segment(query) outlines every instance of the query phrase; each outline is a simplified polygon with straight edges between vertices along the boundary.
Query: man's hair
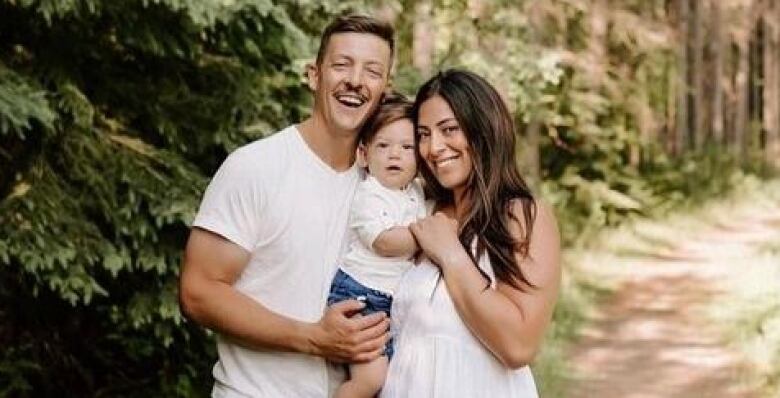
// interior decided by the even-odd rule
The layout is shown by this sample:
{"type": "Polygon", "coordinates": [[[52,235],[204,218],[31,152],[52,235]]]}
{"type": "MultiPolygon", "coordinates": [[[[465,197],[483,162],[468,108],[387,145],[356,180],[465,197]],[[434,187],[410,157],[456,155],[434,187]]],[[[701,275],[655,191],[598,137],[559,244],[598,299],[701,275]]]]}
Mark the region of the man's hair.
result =
{"type": "Polygon", "coordinates": [[[388,45],[393,55],[394,49],[394,29],[389,23],[369,16],[356,14],[340,15],[326,27],[321,37],[321,40],[315,64],[320,65],[332,35],[339,33],[365,33],[372,34],[384,40],[388,45]]]}
{"type": "Polygon", "coordinates": [[[412,120],[411,112],[413,103],[402,94],[395,92],[389,92],[384,95],[382,100],[373,116],[365,123],[360,133],[360,142],[365,145],[369,145],[380,129],[399,120],[406,119],[412,120]]]}

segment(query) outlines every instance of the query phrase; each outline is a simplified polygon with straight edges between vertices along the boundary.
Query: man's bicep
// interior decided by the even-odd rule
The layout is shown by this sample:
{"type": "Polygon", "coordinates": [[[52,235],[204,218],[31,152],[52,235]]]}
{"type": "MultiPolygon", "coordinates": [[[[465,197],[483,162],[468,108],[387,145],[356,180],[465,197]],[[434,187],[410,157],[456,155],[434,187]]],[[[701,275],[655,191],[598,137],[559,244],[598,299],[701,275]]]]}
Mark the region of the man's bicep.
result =
{"type": "Polygon", "coordinates": [[[220,235],[195,226],[191,231],[185,252],[183,278],[188,275],[194,278],[221,282],[232,285],[239,277],[249,261],[250,253],[240,246],[220,235]]]}

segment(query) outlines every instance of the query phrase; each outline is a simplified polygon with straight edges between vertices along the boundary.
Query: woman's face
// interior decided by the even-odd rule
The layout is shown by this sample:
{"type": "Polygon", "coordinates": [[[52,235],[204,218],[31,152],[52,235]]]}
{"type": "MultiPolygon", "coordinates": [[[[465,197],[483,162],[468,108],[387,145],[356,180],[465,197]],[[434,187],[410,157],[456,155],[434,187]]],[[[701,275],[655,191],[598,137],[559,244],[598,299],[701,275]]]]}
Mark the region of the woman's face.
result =
{"type": "Polygon", "coordinates": [[[422,103],[419,110],[417,132],[419,136],[419,153],[429,169],[443,187],[457,192],[465,188],[473,168],[473,162],[470,154],[468,141],[465,133],[460,126],[451,108],[445,99],[437,94],[422,103]]]}

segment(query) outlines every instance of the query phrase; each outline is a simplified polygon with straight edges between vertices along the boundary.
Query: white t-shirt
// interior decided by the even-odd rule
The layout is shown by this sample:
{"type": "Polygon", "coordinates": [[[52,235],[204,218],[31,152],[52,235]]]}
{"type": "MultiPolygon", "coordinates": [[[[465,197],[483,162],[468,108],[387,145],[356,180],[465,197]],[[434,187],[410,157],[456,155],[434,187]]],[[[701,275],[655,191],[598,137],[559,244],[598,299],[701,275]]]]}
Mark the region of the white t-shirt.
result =
{"type": "Polygon", "coordinates": [[[383,257],[372,251],[373,243],[381,232],[396,226],[406,226],[420,218],[425,217],[426,211],[423,192],[418,180],[413,180],[403,191],[386,188],[375,178],[369,175],[359,186],[355,194],[350,212],[349,225],[354,232],[351,237],[349,248],[341,266],[343,271],[362,284],[370,288],[392,294],[403,273],[413,265],[408,257],[383,257]]]}
{"type": "MultiPolygon", "coordinates": [[[[356,165],[344,172],[337,172],[324,163],[308,146],[296,128],[291,126],[274,135],[239,148],[225,160],[208,187],[193,225],[221,235],[252,253],[248,263],[234,287],[276,313],[309,323],[319,320],[324,309],[331,279],[335,273],[338,260],[346,250],[350,232],[347,224],[350,205],[361,173],[356,165]]],[[[218,335],[217,344],[219,359],[213,370],[215,385],[212,393],[213,397],[326,397],[344,380],[341,368],[328,365],[323,358],[296,353],[250,350],[218,335]]]]}

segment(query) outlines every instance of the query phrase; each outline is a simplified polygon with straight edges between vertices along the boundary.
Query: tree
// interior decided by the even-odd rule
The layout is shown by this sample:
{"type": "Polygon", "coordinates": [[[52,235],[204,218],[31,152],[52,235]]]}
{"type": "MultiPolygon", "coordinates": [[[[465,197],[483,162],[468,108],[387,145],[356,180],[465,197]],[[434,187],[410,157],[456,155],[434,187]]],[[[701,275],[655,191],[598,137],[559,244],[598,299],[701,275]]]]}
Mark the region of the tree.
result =
{"type": "Polygon", "coordinates": [[[705,69],[704,58],[705,47],[704,40],[706,1],[700,0],[692,3],[690,25],[692,29],[692,39],[691,47],[693,58],[691,73],[693,84],[692,97],[693,95],[693,130],[692,135],[694,147],[698,150],[702,150],[705,139],[706,128],[705,124],[707,109],[706,103],[707,97],[705,86],[705,75],[708,73],[705,69]]]}
{"type": "Polygon", "coordinates": [[[293,1],[244,0],[197,2],[173,0],[67,1],[1,0],[0,5],[0,211],[0,339],[0,396],[142,396],[206,394],[208,368],[214,359],[213,344],[203,330],[186,322],[179,312],[176,298],[178,268],[188,229],[206,183],[228,151],[302,117],[309,95],[300,83],[300,61],[311,56],[323,23],[350,3],[304,3],[293,1]]]}
{"type": "Polygon", "coordinates": [[[780,40],[780,4],[773,2],[769,5],[763,18],[764,30],[764,59],[763,63],[764,69],[763,100],[763,128],[766,135],[766,141],[764,150],[767,161],[778,165],[780,158],[780,40]]]}
{"type": "Polygon", "coordinates": [[[713,93],[711,105],[712,125],[712,140],[715,145],[722,145],[724,134],[724,118],[723,91],[724,69],[723,65],[725,61],[724,54],[723,32],[722,25],[723,22],[721,12],[722,7],[719,1],[715,1],[711,3],[710,24],[713,38],[711,44],[713,56],[714,71],[713,74],[713,93]]]}
{"type": "Polygon", "coordinates": [[[414,7],[414,20],[412,46],[413,50],[412,63],[422,76],[426,76],[430,75],[433,64],[434,40],[434,32],[432,24],[433,12],[433,3],[429,0],[416,1],[414,7]]]}
{"type": "Polygon", "coordinates": [[[675,137],[675,153],[679,154],[685,151],[687,147],[687,139],[689,132],[689,85],[688,81],[689,69],[688,65],[689,53],[689,10],[690,8],[688,0],[677,0],[678,8],[678,43],[679,48],[677,74],[677,117],[675,137]]]}

